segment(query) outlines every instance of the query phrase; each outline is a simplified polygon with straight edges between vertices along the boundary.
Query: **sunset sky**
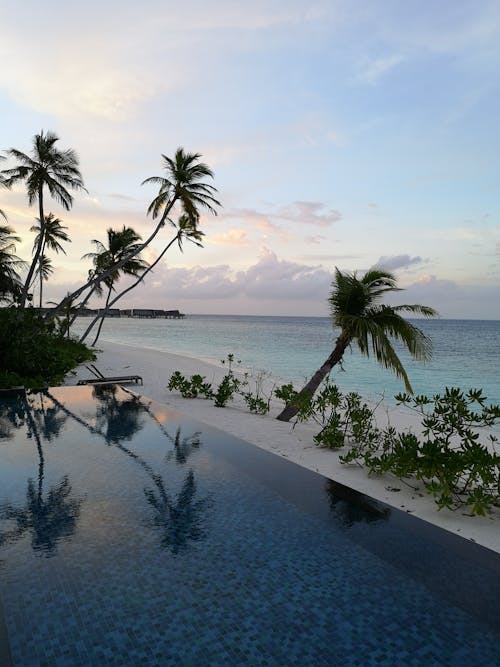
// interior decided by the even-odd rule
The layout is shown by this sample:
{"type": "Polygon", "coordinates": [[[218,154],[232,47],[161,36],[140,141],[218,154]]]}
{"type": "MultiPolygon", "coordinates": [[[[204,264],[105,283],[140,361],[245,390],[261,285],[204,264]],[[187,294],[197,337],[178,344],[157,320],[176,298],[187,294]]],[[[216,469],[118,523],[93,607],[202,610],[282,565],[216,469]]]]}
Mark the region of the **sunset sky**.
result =
{"type": "MultiPolygon", "coordinates": [[[[223,208],[217,217],[203,216],[204,249],[187,245],[183,254],[173,248],[147,283],[119,305],[176,308],[188,313],[326,315],[332,268],[363,271],[375,264],[393,270],[406,290],[397,296],[400,302],[429,304],[445,317],[500,319],[500,3],[486,0],[326,0],[202,0],[179,3],[168,0],[60,2],[0,2],[0,74],[1,150],[14,147],[29,153],[33,135],[47,129],[60,135],[59,147],[76,149],[88,194],[76,194],[73,209],[66,213],[47,196],[45,207],[62,218],[72,239],[65,255],[50,256],[57,270],[45,289],[47,300],[57,299],[84,281],[90,264],[80,257],[91,250],[90,238],[105,239],[106,228],[130,225],[145,237],[153,224],[145,214],[156,188],[139,185],[146,177],[162,174],[161,153],[173,155],[178,146],[200,153],[213,170],[223,208]]],[[[0,206],[22,240],[16,252],[27,260],[31,255],[36,207],[29,208],[22,185],[11,192],[0,190],[0,206]]],[[[151,261],[160,243],[146,255],[151,261]]],[[[163,241],[173,234],[165,228],[163,241]]]]}

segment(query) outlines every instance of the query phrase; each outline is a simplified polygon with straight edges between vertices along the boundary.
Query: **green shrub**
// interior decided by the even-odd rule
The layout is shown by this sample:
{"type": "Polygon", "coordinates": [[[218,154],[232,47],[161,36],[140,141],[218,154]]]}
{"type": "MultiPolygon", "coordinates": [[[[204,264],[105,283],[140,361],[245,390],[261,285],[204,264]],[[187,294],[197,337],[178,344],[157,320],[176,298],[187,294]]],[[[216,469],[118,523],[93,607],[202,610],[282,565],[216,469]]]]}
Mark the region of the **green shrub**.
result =
{"type": "Polygon", "coordinates": [[[234,354],[228,354],[226,358],[220,362],[229,369],[215,390],[211,383],[205,381],[205,377],[197,374],[188,379],[178,371],[174,371],[168,382],[167,387],[170,391],[178,390],[184,398],[194,398],[201,397],[213,400],[216,407],[225,407],[237,394],[242,396],[250,411],[257,414],[266,414],[269,410],[269,398],[266,402],[262,396],[262,373],[256,377],[256,392],[244,391],[249,385],[248,379],[249,375],[245,373],[243,379],[235,377],[233,370],[234,354]]]}
{"type": "Polygon", "coordinates": [[[60,383],[66,374],[80,363],[96,358],[93,352],[84,345],[72,339],[66,339],[61,336],[55,323],[45,321],[42,316],[32,309],[9,308],[0,310],[0,388],[8,388],[14,386],[39,387],[60,383]]]}
{"type": "MultiPolygon", "coordinates": [[[[398,403],[416,411],[420,415],[423,428],[421,439],[410,431],[398,432],[391,426],[382,431],[372,431],[369,437],[357,440],[340,459],[343,463],[357,462],[367,467],[370,473],[380,474],[391,473],[403,479],[414,479],[422,481],[425,489],[434,497],[439,509],[446,508],[454,510],[467,505],[472,515],[485,515],[495,506],[500,506],[500,456],[480,442],[479,429],[494,426],[500,418],[500,406],[488,405],[481,390],[470,390],[466,393],[456,388],[446,388],[444,395],[412,397],[404,393],[395,397],[398,403]]],[[[496,436],[490,433],[489,440],[494,445],[497,441],[496,436]]]]}
{"type": "Polygon", "coordinates": [[[205,382],[205,377],[198,374],[192,375],[188,381],[179,371],[175,371],[170,378],[167,387],[170,391],[176,390],[179,391],[184,398],[196,398],[199,396],[207,398],[212,398],[213,394],[211,383],[205,382]]]}

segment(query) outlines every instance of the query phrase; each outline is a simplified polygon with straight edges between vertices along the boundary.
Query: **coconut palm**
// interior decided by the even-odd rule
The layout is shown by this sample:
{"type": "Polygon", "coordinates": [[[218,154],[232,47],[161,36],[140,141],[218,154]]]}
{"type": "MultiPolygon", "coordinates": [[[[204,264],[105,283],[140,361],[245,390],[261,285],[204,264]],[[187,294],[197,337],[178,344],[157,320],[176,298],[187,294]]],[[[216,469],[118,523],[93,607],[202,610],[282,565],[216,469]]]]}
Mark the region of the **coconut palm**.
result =
{"type": "MultiPolygon", "coordinates": [[[[176,226],[173,222],[177,230],[176,234],[168,243],[152,264],[150,264],[142,274],[133,282],[112,299],[106,306],[106,311],[111,308],[127,293],[136,287],[161,260],[170,247],[171,247],[176,241],[182,253],[184,240],[187,240],[202,248],[201,241],[205,233],[198,229],[193,219],[182,213],[176,226]]],[[[83,342],[90,331],[101,316],[99,313],[91,322],[86,331],[79,341],[83,342]]],[[[82,305],[89,301],[87,297],[82,305]]]]}
{"type": "Polygon", "coordinates": [[[73,149],[59,150],[55,145],[60,139],[55,133],[42,131],[34,136],[31,156],[13,148],[6,150],[7,155],[18,161],[19,165],[1,172],[5,184],[8,188],[21,181],[25,182],[29,204],[38,203],[40,227],[39,241],[24,284],[21,302],[21,306],[25,305],[29,288],[41,254],[45,237],[44,188],[48,189],[50,196],[60,203],[66,211],[72,207],[73,199],[67,188],[78,190],[84,190],[82,177],[78,168],[78,157],[73,149]]]}
{"type": "Polygon", "coordinates": [[[48,280],[49,276],[53,274],[54,268],[50,259],[45,254],[41,254],[39,260],[37,274],[39,281],[39,307],[42,307],[43,286],[43,282],[48,280]]]}
{"type": "MultiPolygon", "coordinates": [[[[75,299],[97,282],[104,280],[115,269],[120,269],[125,263],[150,245],[150,244],[167,222],[173,224],[169,217],[175,205],[179,204],[183,212],[190,218],[192,226],[196,227],[200,216],[200,210],[204,209],[216,215],[216,209],[221,203],[213,196],[217,191],[215,187],[202,181],[205,178],[214,178],[211,170],[206,164],[199,162],[200,154],[185,152],[183,148],[178,148],[173,159],[162,155],[166,175],[151,177],[144,180],[142,184],[151,183],[160,185],[158,194],[149,205],[147,212],[157,223],[151,235],[131,253],[121,259],[115,267],[109,268],[100,275],[89,278],[86,284],[81,287],[66,298],[75,299]]],[[[64,305],[64,299],[53,311],[52,316],[55,316],[64,305]]]]}
{"type": "MultiPolygon", "coordinates": [[[[335,348],[324,363],[299,392],[299,398],[310,398],[333,367],[341,362],[347,348],[355,341],[362,355],[369,356],[371,351],[382,366],[390,370],[403,380],[406,390],[412,393],[412,388],[405,370],[390,340],[398,341],[404,345],[416,360],[430,360],[432,349],[430,339],[418,328],[403,318],[399,313],[406,312],[430,317],[437,316],[436,311],[430,307],[418,305],[407,305],[391,306],[380,303],[381,299],[389,293],[400,290],[396,284],[396,279],[392,273],[378,268],[370,269],[361,279],[354,273],[342,272],[336,267],[329,299],[333,326],[340,328],[340,334],[337,338],[335,348]]],[[[288,421],[298,413],[298,407],[291,402],[276,418],[282,421],[288,421]]]]}
{"type": "MultiPolygon", "coordinates": [[[[44,268],[50,267],[50,273],[54,272],[46,255],[46,249],[54,250],[57,254],[61,253],[66,254],[61,242],[71,242],[71,240],[66,232],[68,228],[60,223],[63,222],[52,213],[50,213],[45,217],[44,234],[37,270],[40,283],[40,295],[39,304],[42,308],[42,296],[43,280],[46,280],[48,276],[43,276],[44,268]]],[[[37,224],[30,228],[30,232],[36,232],[33,248],[34,253],[39,245],[42,233],[42,224],[37,224]]]]}
{"type": "MultiPolygon", "coordinates": [[[[148,265],[134,250],[141,245],[137,243],[142,239],[132,228],[123,226],[123,230],[114,230],[108,227],[107,234],[108,246],[96,239],[91,240],[96,248],[96,252],[85,254],[84,258],[91,258],[97,275],[108,274],[100,280],[107,286],[106,302],[104,312],[101,316],[97,333],[93,343],[95,345],[99,337],[115,283],[119,280],[120,275],[137,276],[144,272],[148,265]],[[128,256],[130,258],[118,268],[117,267],[123,258],[128,256]]],[[[81,339],[84,340],[90,331],[90,327],[81,339]]]]}
{"type": "Polygon", "coordinates": [[[13,229],[8,226],[4,225],[0,227],[0,301],[11,299],[16,300],[20,296],[22,288],[22,284],[19,272],[25,267],[25,262],[15,255],[15,243],[19,242],[20,238],[15,235],[13,229]]]}

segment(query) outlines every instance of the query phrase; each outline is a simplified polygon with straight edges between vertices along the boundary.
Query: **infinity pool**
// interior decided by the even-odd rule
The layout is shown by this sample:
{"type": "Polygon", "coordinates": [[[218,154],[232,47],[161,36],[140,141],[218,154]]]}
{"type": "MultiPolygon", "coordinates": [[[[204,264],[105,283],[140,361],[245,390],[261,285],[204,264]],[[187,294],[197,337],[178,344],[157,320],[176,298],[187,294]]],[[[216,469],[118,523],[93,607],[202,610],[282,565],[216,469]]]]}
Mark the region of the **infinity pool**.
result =
{"type": "Polygon", "coordinates": [[[0,666],[212,665],[359,666],[443,665],[475,667],[500,665],[500,555],[438,529],[170,409],[114,386],[60,388],[0,398],[0,666]]]}

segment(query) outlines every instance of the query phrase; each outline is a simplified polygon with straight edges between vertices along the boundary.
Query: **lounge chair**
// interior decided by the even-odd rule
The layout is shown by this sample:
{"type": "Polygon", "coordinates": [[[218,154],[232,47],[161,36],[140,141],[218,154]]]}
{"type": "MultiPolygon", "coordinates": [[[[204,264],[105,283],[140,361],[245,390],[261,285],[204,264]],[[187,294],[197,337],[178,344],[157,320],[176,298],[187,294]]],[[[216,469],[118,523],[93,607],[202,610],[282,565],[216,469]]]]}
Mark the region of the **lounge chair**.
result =
{"type": "Polygon", "coordinates": [[[86,366],[87,370],[93,374],[94,378],[82,379],[77,382],[78,385],[100,384],[113,383],[130,383],[143,384],[143,378],[138,375],[114,376],[105,376],[92,364],[86,366]]]}

